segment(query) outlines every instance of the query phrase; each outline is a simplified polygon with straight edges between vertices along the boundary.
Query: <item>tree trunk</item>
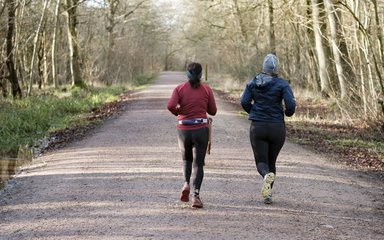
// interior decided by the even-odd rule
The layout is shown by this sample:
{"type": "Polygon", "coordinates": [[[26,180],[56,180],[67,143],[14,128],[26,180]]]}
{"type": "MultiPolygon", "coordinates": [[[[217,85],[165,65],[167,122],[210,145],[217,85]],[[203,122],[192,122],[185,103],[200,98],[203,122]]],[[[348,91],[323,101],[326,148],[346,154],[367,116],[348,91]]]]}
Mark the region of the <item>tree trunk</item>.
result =
{"type": "Polygon", "coordinates": [[[39,72],[38,88],[41,89],[43,85],[44,87],[48,86],[48,71],[47,52],[47,46],[46,42],[47,42],[46,38],[47,38],[45,30],[41,33],[42,35],[41,40],[39,44],[38,54],[38,74],[39,72]]]}
{"type": "Polygon", "coordinates": [[[165,51],[165,60],[164,67],[164,71],[168,71],[169,69],[169,56],[168,49],[169,45],[167,43],[165,51]]]}
{"type": "Polygon", "coordinates": [[[270,25],[269,34],[269,39],[270,49],[269,49],[271,53],[276,54],[276,44],[275,40],[274,21],[274,15],[273,17],[274,12],[273,5],[273,0],[268,0],[268,4],[269,20],[269,27],[270,25]]]}
{"type": "MultiPolygon", "coordinates": [[[[375,64],[377,71],[378,78],[379,84],[381,88],[381,92],[384,93],[384,82],[381,74],[384,69],[384,48],[383,44],[384,38],[384,29],[383,24],[380,20],[378,9],[377,0],[372,0],[373,5],[374,3],[375,18],[377,29],[377,38],[378,42],[379,54],[380,55],[379,60],[376,59],[374,54],[373,56],[375,59],[375,64]]],[[[384,100],[384,96],[382,100],[383,102],[384,100]]]]}
{"type": "Polygon", "coordinates": [[[325,5],[328,11],[329,30],[330,32],[331,38],[331,42],[333,53],[335,63],[336,67],[337,75],[340,89],[340,93],[341,99],[345,99],[347,95],[347,88],[345,83],[345,79],[343,69],[341,57],[340,52],[340,50],[338,46],[338,27],[339,29],[338,23],[335,16],[336,15],[335,10],[335,8],[332,1],[330,0],[324,0],[325,5]]]}
{"type": "Polygon", "coordinates": [[[340,2],[335,2],[335,0],[333,0],[336,12],[335,11],[335,16],[338,23],[337,25],[338,27],[337,31],[338,49],[340,50],[341,62],[343,70],[344,77],[345,79],[345,83],[347,87],[347,91],[355,88],[356,84],[358,84],[357,79],[355,68],[353,66],[353,61],[347,45],[346,38],[344,32],[343,25],[343,17],[342,12],[340,9],[340,2]]]}
{"type": "Polygon", "coordinates": [[[67,26],[68,44],[69,42],[70,57],[69,61],[70,65],[70,69],[72,86],[85,87],[85,83],[83,81],[81,75],[79,55],[79,51],[77,33],[77,12],[76,14],[78,4],[78,0],[66,0],[66,8],[67,26]]]}
{"type": "Polygon", "coordinates": [[[39,23],[36,33],[34,41],[32,57],[30,70],[30,74],[28,90],[28,96],[30,96],[31,95],[33,83],[34,71],[35,57],[37,53],[41,30],[42,29],[45,18],[45,14],[50,0],[45,0],[41,17],[39,23]]]}
{"type": "MultiPolygon", "coordinates": [[[[28,78],[23,76],[29,75],[29,65],[26,64],[31,61],[27,60],[29,53],[29,48],[25,46],[27,44],[19,44],[25,41],[23,38],[23,33],[29,28],[23,25],[23,20],[25,16],[27,1],[18,1],[18,2],[15,14],[16,14],[14,23],[16,27],[15,30],[13,43],[14,41],[15,48],[13,52],[14,54],[15,70],[17,74],[18,80],[21,88],[28,89],[28,78]]],[[[33,36],[32,32],[30,35],[33,36]]]]}
{"type": "MultiPolygon", "coordinates": [[[[364,64],[362,60],[362,55],[361,57],[363,51],[360,49],[359,48],[358,55],[358,61],[360,68],[360,85],[361,89],[360,92],[362,99],[363,108],[364,118],[367,118],[368,114],[368,104],[366,87],[364,71],[363,72],[364,66],[363,68],[364,64]]],[[[355,41],[358,42],[359,42],[359,38],[358,33],[356,30],[355,37],[355,41]]]]}
{"type": "Polygon", "coordinates": [[[240,32],[239,37],[240,38],[236,38],[237,43],[236,44],[240,47],[237,47],[238,53],[237,51],[238,57],[238,64],[235,64],[242,67],[243,66],[245,61],[245,56],[247,55],[248,47],[247,49],[248,41],[248,37],[242,14],[242,13],[239,6],[238,0],[232,0],[234,6],[234,10],[233,12],[235,19],[235,24],[238,28],[240,32]]]}
{"type": "Polygon", "coordinates": [[[6,66],[5,64],[1,64],[0,67],[0,89],[2,93],[2,95],[5,99],[8,95],[7,86],[7,81],[6,81],[7,79],[5,75],[5,71],[4,70],[6,66]]]}
{"type": "Polygon", "coordinates": [[[43,36],[43,51],[43,80],[44,86],[48,86],[49,84],[49,79],[48,58],[48,51],[47,40],[47,36],[46,31],[44,31],[43,36]]]}
{"type": "Polygon", "coordinates": [[[363,53],[365,59],[366,69],[367,70],[369,91],[368,97],[371,101],[377,98],[376,94],[377,95],[375,90],[373,77],[372,64],[370,58],[370,50],[369,45],[370,45],[368,37],[365,33],[366,32],[361,32],[361,50],[363,53]]]}
{"type": "Polygon", "coordinates": [[[114,33],[116,24],[115,19],[116,10],[117,10],[119,4],[119,0],[108,0],[109,6],[109,13],[107,17],[108,19],[108,24],[106,28],[106,29],[108,33],[108,44],[106,62],[107,60],[105,72],[105,76],[104,78],[107,85],[111,85],[113,77],[111,76],[112,72],[112,58],[114,50],[115,42],[115,38],[114,33]]]}
{"type": "MultiPolygon", "coordinates": [[[[306,19],[310,26],[305,29],[309,44],[308,51],[306,51],[308,56],[306,57],[309,64],[309,71],[307,71],[307,76],[310,88],[316,92],[320,92],[320,81],[318,81],[319,77],[319,75],[316,70],[316,65],[317,61],[316,60],[317,58],[314,50],[316,45],[315,40],[313,21],[310,21],[313,19],[312,14],[311,0],[306,0],[306,19]]],[[[297,46],[300,48],[303,46],[297,46]]]]}
{"type": "MultiPolygon", "coordinates": [[[[384,38],[384,29],[383,22],[380,22],[379,12],[378,7],[377,0],[371,0],[374,6],[374,12],[377,30],[377,38],[379,45],[379,49],[381,60],[381,64],[383,68],[384,66],[384,42],[383,44],[384,38]]],[[[382,19],[383,20],[384,13],[383,12],[380,14],[383,14],[382,19]]],[[[384,9],[382,10],[383,11],[384,9]]]]}
{"type": "Polygon", "coordinates": [[[246,31],[246,27],[244,23],[243,17],[239,7],[238,0],[232,0],[234,4],[235,10],[235,15],[239,26],[242,39],[242,44],[246,43],[248,39],[247,33],[246,31]]]}
{"type": "Polygon", "coordinates": [[[328,64],[328,60],[326,57],[326,51],[325,51],[321,32],[320,27],[319,14],[319,10],[318,6],[319,4],[319,0],[312,0],[312,15],[314,32],[317,57],[319,69],[319,73],[320,81],[321,92],[324,96],[328,96],[329,94],[330,88],[330,84],[328,75],[327,70],[328,64]]]}
{"type": "Polygon", "coordinates": [[[6,4],[8,7],[8,21],[7,25],[6,46],[6,63],[8,70],[9,74],[8,78],[11,83],[12,87],[12,94],[14,98],[20,97],[18,98],[22,99],[22,93],[18,82],[17,75],[15,69],[13,55],[14,46],[13,45],[13,37],[15,18],[15,13],[16,9],[14,0],[6,0],[6,4]]]}
{"type": "Polygon", "coordinates": [[[39,76],[37,81],[38,85],[38,89],[41,89],[43,84],[44,74],[44,50],[44,44],[42,39],[40,42],[39,40],[39,46],[37,52],[37,56],[38,60],[37,62],[38,76],[39,76]]]}
{"type": "Polygon", "coordinates": [[[57,33],[59,25],[59,12],[61,1],[62,0],[57,0],[55,9],[54,22],[54,29],[52,39],[52,47],[51,51],[52,65],[52,81],[54,85],[54,88],[57,89],[58,87],[57,73],[56,60],[56,47],[57,49],[56,43],[57,33]]]}

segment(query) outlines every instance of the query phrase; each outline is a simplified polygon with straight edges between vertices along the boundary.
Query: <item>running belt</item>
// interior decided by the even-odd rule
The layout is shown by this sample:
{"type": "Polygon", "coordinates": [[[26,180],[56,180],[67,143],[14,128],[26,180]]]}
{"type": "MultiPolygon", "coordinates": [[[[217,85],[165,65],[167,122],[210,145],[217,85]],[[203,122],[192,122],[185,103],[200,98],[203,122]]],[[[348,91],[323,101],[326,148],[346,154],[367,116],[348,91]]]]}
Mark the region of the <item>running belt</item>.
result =
{"type": "Polygon", "coordinates": [[[184,125],[197,125],[201,124],[208,123],[208,119],[204,118],[194,118],[196,119],[180,120],[178,122],[179,124],[184,125]]]}

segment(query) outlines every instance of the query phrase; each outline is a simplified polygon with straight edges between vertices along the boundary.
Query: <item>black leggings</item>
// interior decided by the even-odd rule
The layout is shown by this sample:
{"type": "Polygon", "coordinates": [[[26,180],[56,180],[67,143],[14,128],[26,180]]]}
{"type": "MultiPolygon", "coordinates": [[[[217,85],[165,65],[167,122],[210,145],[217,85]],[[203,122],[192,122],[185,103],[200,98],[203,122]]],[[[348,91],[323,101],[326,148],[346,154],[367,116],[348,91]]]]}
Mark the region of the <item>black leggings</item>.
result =
{"type": "Polygon", "coordinates": [[[276,123],[256,122],[252,122],[250,129],[250,139],[258,172],[263,177],[270,172],[276,173],[276,160],[279,153],[284,144],[286,135],[285,123],[276,123]]]}
{"type": "Polygon", "coordinates": [[[204,174],[203,168],[207,149],[208,141],[208,127],[198,129],[194,130],[178,130],[178,140],[179,146],[181,151],[184,164],[183,168],[185,181],[189,183],[192,173],[193,168],[193,174],[192,183],[195,190],[199,191],[203,180],[204,174]]]}

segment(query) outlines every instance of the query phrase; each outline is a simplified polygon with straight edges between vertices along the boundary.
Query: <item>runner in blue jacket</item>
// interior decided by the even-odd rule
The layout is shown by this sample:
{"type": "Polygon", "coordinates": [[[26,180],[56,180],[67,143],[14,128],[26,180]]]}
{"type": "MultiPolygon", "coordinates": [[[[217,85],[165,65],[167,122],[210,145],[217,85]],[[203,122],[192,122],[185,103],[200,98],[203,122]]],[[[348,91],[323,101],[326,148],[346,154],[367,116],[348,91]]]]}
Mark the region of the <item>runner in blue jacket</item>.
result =
{"type": "Polygon", "coordinates": [[[272,203],[272,188],[276,173],[276,160],[279,153],[285,142],[286,132],[284,119],[284,115],[291,116],[295,113],[296,103],[292,90],[288,82],[278,77],[278,66],[279,62],[276,56],[272,54],[268,54],[265,58],[263,64],[263,71],[255,76],[247,85],[241,97],[241,104],[243,108],[249,115],[248,119],[252,121],[250,128],[250,139],[258,172],[263,178],[263,184],[261,192],[266,204],[272,203]]]}

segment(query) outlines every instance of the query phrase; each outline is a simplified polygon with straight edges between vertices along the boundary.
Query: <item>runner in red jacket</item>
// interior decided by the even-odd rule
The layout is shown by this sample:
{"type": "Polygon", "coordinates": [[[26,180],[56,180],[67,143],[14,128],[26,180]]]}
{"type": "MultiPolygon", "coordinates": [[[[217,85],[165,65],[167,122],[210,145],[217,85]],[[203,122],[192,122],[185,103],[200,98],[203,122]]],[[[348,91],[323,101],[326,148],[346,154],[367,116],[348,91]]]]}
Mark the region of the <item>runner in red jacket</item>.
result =
{"type": "Polygon", "coordinates": [[[178,117],[178,140],[181,151],[184,164],[183,168],[185,181],[180,198],[182,202],[189,202],[190,186],[190,180],[192,175],[192,186],[194,191],[192,201],[192,207],[202,208],[203,204],[200,198],[199,194],[204,174],[203,168],[208,142],[208,118],[207,113],[211,115],[216,115],[217,109],[215,99],[212,90],[208,85],[201,83],[202,67],[200,63],[190,63],[187,69],[188,82],[178,85],[174,90],[171,97],[168,102],[168,110],[178,117]]]}

